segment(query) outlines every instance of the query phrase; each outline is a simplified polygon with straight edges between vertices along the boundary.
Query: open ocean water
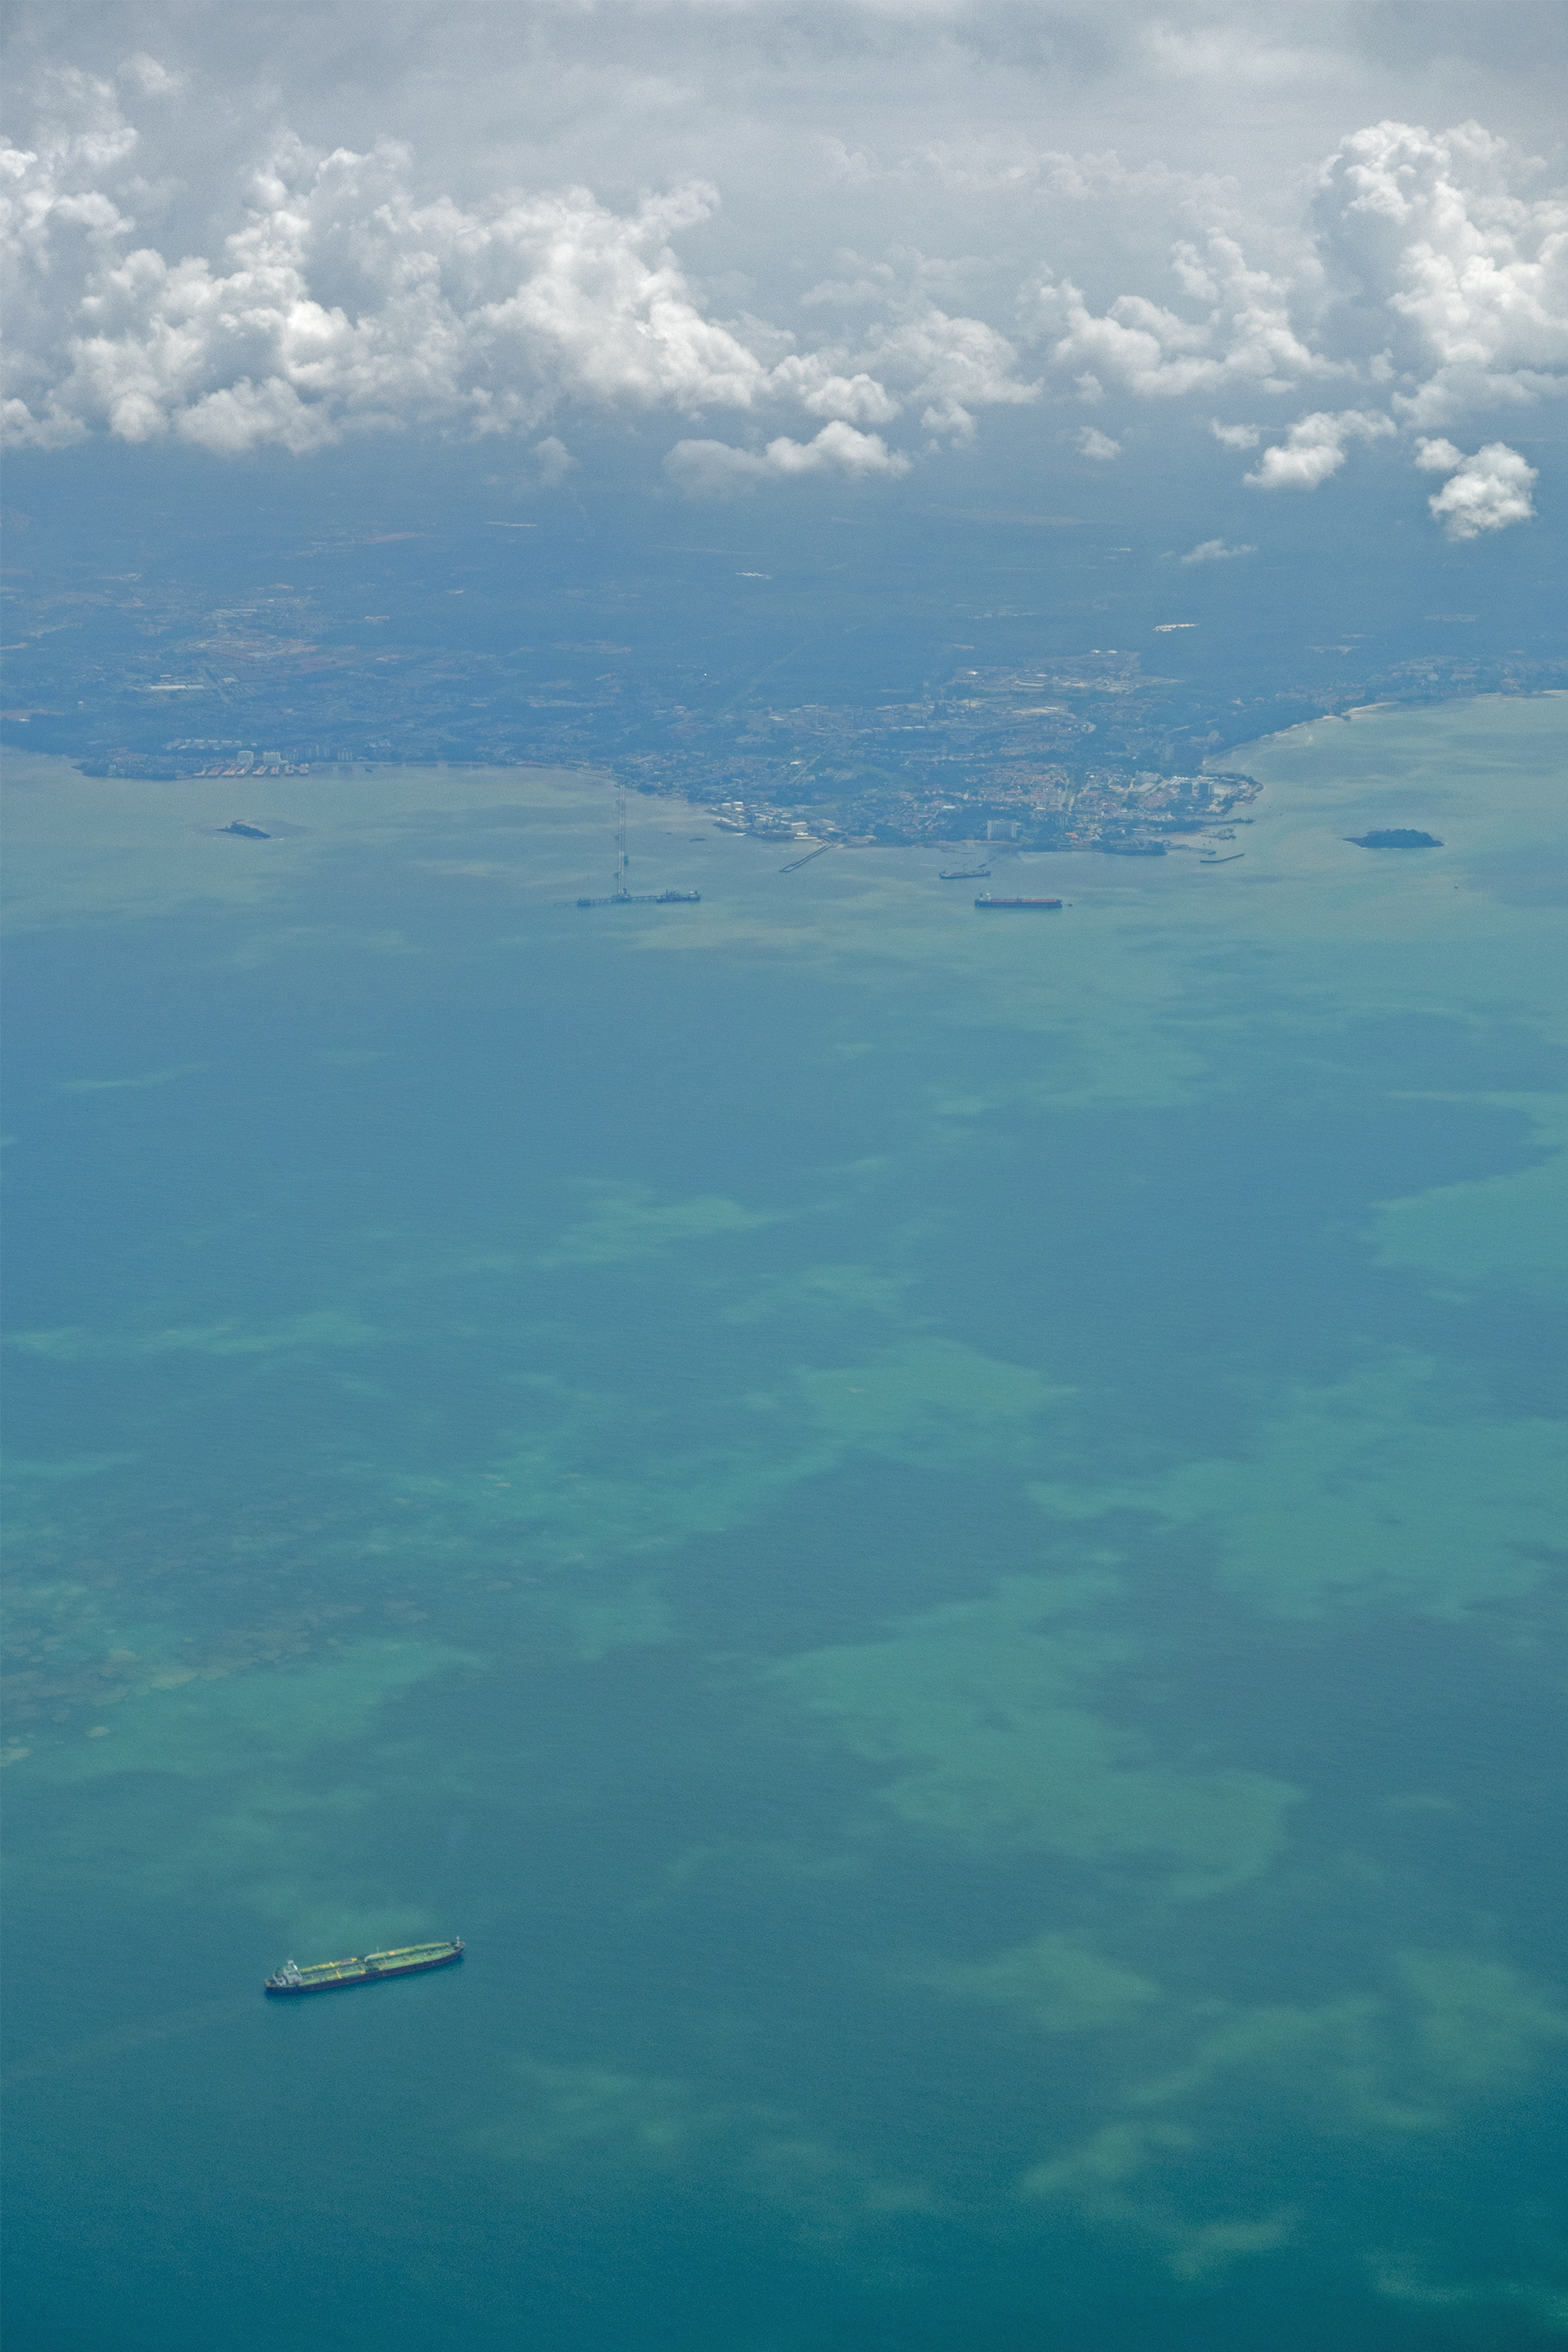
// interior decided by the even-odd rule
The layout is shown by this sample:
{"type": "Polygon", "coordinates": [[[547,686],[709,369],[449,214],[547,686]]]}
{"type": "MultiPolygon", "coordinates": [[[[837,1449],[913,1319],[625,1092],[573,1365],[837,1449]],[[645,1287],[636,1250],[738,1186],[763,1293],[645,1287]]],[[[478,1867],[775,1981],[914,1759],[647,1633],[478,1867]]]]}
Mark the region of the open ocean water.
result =
{"type": "Polygon", "coordinates": [[[14,2351],[980,2352],[1529,2346],[1568,2333],[1563,2213],[1562,1660],[1564,697],[1325,720],[1233,758],[1266,781],[1230,866],[1064,856],[996,864],[992,887],[1061,892],[1061,916],[979,917],[931,851],[839,851],[800,870],[670,802],[633,803],[633,888],[699,887],[700,907],[579,909],[562,901],[610,886],[612,799],[602,781],[511,770],[139,786],[21,758],[13,767],[10,1146],[9,2247],[14,2351]],[[336,2000],[267,2004],[259,1979],[276,1965],[458,1932],[464,1967],[336,2000]],[[1440,851],[1369,854],[1342,838],[1380,824],[1429,828],[1440,851]]]}

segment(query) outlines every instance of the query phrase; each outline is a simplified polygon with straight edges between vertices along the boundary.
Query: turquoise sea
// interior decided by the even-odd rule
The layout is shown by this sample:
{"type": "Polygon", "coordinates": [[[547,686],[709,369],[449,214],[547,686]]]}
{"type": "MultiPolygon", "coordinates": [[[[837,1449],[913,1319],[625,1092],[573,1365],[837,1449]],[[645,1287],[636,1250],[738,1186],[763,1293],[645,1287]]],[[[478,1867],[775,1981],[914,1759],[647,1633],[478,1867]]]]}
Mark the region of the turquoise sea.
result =
{"type": "Polygon", "coordinates": [[[1264,781],[1232,864],[1030,856],[992,881],[1067,898],[1059,917],[982,917],[924,851],[838,851],[803,868],[673,803],[633,801],[633,887],[698,887],[700,907],[576,909],[611,880],[612,789],[595,774],[386,769],[369,776],[134,785],[18,758],[11,783],[9,2016],[7,2186],[13,2352],[1223,2352],[1530,2345],[1568,2334],[1561,2118],[1568,2028],[1560,1908],[1566,697],[1324,720],[1227,758],[1264,781]],[[448,1933],[468,1939],[463,1968],[339,1999],[265,2003],[272,1967],[448,1933]],[[1378,824],[1429,828],[1441,850],[1379,855],[1344,839],[1378,824]]]}

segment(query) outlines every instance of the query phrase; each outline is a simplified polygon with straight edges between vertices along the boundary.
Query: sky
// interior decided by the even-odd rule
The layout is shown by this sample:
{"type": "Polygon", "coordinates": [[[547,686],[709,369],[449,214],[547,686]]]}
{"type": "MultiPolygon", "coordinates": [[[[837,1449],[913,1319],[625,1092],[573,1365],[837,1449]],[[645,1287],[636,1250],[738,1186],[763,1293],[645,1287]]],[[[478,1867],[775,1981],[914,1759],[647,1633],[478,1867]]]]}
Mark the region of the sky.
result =
{"type": "Polygon", "coordinates": [[[1463,542],[1517,530],[1539,514],[1568,388],[1568,171],[1558,125],[1568,22],[1551,5],[1138,6],[658,5],[226,8],[135,0],[128,6],[24,5],[13,14],[4,171],[9,440],[47,452],[96,437],[234,457],[272,447],[302,457],[378,436],[489,444],[523,487],[556,488],[622,441],[653,483],[695,501],[786,496],[808,478],[933,487],[1011,411],[1047,451],[1109,472],[1134,436],[1174,469],[1210,435],[1257,499],[1353,497],[1357,473],[1378,446],[1407,467],[1430,533],[1463,542]]]}

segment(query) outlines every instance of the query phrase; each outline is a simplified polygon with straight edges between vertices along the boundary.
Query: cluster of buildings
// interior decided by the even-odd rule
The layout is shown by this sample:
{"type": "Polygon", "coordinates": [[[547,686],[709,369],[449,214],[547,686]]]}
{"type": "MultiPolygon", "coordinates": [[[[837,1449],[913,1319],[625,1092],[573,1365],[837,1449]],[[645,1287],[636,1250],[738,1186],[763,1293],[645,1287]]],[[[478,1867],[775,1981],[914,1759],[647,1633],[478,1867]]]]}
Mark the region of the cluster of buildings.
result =
{"type": "Polygon", "coordinates": [[[1164,834],[1215,825],[1257,790],[1247,777],[1207,773],[1198,758],[1181,763],[1165,692],[1174,681],[1144,678],[1135,655],[1097,654],[1058,660],[1034,670],[965,671],[915,701],[864,707],[813,704],[735,713],[679,712],[679,741],[627,750],[615,762],[618,774],[643,791],[706,801],[720,824],[768,834],[804,830],[847,844],[1014,841],[1020,845],[1069,849],[1158,847],[1164,834]]]}
{"type": "MultiPolygon", "coordinates": [[[[271,592],[219,612],[192,582],[153,583],[127,573],[123,584],[16,587],[28,634],[11,656],[13,707],[0,715],[8,740],[69,754],[89,774],[158,779],[300,775],[320,780],[386,762],[593,767],[629,789],[700,802],[723,824],[784,838],[802,835],[849,843],[991,842],[1136,853],[1225,821],[1254,788],[1221,765],[1227,749],[1315,716],[1379,698],[1419,703],[1458,692],[1534,692],[1568,683],[1568,666],[1556,657],[1424,656],[1384,668],[1289,684],[1215,658],[1174,677],[1145,670],[1137,653],[1101,648],[1005,667],[972,664],[969,648],[949,646],[941,676],[887,699],[777,701],[778,664],[757,671],[752,641],[670,646],[668,629],[645,630],[638,647],[599,636],[522,645],[436,626],[428,593],[399,612],[354,610],[396,598],[368,587],[271,592]],[[174,709],[184,722],[220,731],[168,738],[174,709]]],[[[542,640],[563,619],[561,599],[544,598],[528,626],[542,640]]]]}

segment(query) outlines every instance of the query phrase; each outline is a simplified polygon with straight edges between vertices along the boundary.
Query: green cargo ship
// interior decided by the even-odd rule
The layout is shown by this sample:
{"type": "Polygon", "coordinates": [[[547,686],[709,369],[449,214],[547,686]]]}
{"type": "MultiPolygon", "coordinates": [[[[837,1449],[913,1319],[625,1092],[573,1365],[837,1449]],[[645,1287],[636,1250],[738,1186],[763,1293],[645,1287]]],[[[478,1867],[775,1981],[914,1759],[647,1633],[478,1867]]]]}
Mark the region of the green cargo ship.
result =
{"type": "Polygon", "coordinates": [[[264,1991],[269,1996],[291,1996],[367,1984],[384,1979],[447,1966],[461,1959],[466,1947],[459,1937],[300,1967],[290,1958],[275,1974],[264,1979],[264,1991]]]}

